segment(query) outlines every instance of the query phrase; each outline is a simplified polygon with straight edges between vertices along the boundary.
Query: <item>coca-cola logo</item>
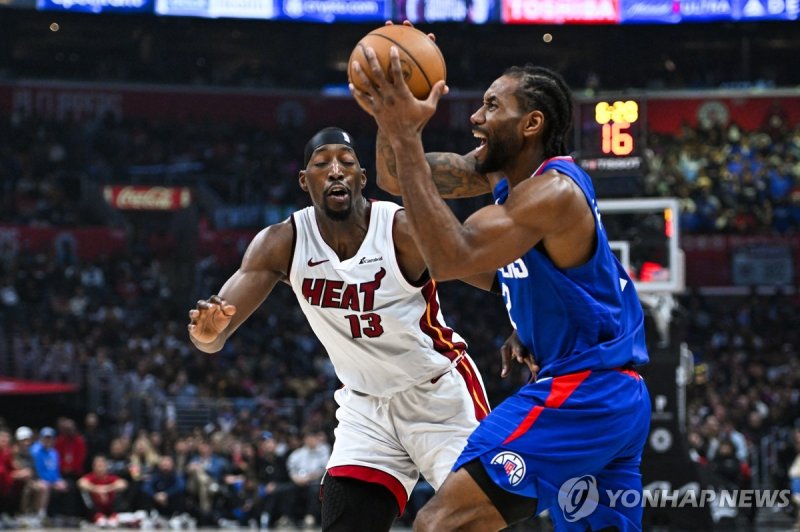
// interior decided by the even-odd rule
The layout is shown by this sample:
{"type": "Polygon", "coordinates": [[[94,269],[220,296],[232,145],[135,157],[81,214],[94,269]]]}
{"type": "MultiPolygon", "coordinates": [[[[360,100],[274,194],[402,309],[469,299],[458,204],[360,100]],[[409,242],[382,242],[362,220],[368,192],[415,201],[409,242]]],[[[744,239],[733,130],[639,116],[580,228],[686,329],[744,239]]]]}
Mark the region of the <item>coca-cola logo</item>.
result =
{"type": "Polygon", "coordinates": [[[174,210],[187,207],[190,203],[191,197],[189,189],[185,187],[180,188],[168,187],[147,187],[123,186],[121,187],[106,187],[104,194],[107,200],[118,209],[137,210],[174,210]]]}

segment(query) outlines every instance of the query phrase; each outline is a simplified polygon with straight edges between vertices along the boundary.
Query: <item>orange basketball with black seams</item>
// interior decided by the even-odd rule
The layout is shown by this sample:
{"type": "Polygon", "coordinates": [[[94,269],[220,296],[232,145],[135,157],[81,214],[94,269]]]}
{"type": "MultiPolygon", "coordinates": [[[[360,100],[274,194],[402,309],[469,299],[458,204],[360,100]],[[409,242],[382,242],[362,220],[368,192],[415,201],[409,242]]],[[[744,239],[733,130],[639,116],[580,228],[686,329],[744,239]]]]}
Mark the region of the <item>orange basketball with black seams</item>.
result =
{"type": "Polygon", "coordinates": [[[361,90],[366,90],[359,77],[352,70],[352,61],[358,61],[366,75],[371,78],[371,72],[365,53],[367,47],[373,48],[384,73],[390,78],[390,49],[392,45],[398,49],[403,76],[411,92],[419,99],[426,99],[436,81],[446,80],[446,66],[444,58],[438,46],[425,33],[412,27],[403,25],[387,25],[373,30],[361,39],[352,51],[348,64],[348,80],[361,90]]]}

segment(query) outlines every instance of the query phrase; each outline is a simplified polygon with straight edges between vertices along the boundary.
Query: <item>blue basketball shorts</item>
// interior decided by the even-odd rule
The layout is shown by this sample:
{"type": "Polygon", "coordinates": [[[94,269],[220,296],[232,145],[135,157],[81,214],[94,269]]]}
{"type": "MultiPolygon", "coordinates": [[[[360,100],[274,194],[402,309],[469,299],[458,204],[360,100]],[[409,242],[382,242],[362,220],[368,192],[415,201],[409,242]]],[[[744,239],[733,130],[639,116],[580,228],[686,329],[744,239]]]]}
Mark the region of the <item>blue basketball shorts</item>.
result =
{"type": "Polygon", "coordinates": [[[642,504],[622,504],[636,499],[632,492],[620,498],[621,490],[635,490],[641,498],[642,484],[639,468],[643,449],[649,430],[651,404],[644,380],[634,370],[586,370],[585,371],[539,380],[523,387],[491,412],[471,435],[453,470],[476,459],[480,460],[489,476],[499,487],[512,493],[537,500],[537,514],[548,508],[557,531],[597,529],[614,526],[621,531],[641,530],[642,504]]]}

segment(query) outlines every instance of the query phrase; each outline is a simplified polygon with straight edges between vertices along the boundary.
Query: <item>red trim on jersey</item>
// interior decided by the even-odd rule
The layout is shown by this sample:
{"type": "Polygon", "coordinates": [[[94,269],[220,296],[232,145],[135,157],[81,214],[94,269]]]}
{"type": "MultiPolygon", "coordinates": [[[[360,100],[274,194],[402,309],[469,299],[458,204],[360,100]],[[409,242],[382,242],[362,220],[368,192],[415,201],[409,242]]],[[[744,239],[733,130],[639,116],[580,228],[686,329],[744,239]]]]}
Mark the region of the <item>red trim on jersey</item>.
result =
{"type": "Polygon", "coordinates": [[[550,158],[546,159],[535,171],[532,175],[535,176],[540,175],[545,167],[552,161],[561,160],[565,160],[571,162],[575,162],[571,156],[557,156],[550,158]]]}
{"type": "Polygon", "coordinates": [[[440,308],[438,300],[435,281],[431,280],[423,286],[421,292],[426,301],[426,309],[419,322],[421,331],[432,339],[434,348],[438,352],[454,362],[456,369],[464,380],[473,403],[476,419],[480,420],[487,416],[490,409],[484,388],[474,368],[467,357],[463,355],[467,347],[464,342],[453,342],[453,330],[439,323],[438,318],[440,308]]]}
{"type": "Polygon", "coordinates": [[[453,362],[467,347],[464,342],[453,342],[453,330],[448,327],[444,326],[438,322],[439,306],[436,289],[436,281],[430,280],[424,287],[423,285],[421,292],[426,301],[426,309],[419,322],[421,331],[433,340],[434,349],[438,352],[453,362]]]}
{"type": "Polygon", "coordinates": [[[518,427],[506,439],[503,443],[504,445],[514,440],[529,430],[544,409],[545,408],[559,408],[571,395],[578,386],[591,374],[591,370],[579,372],[552,378],[551,388],[544,406],[538,405],[534,406],[529,412],[518,427]]]}
{"type": "Polygon", "coordinates": [[[479,422],[490,413],[490,408],[486,393],[481,381],[470,359],[465,355],[456,365],[456,370],[461,375],[465,382],[472,401],[476,418],[479,422]]]}
{"type": "Polygon", "coordinates": [[[616,370],[637,380],[640,380],[641,377],[638,372],[632,369],[624,369],[620,368],[616,370]]]}
{"type": "Polygon", "coordinates": [[[344,465],[333,467],[327,470],[327,474],[336,477],[343,477],[352,478],[366,482],[378,484],[384,486],[393,494],[397,501],[399,509],[399,515],[402,515],[408,500],[408,495],[402,483],[395,477],[383,471],[365,466],[357,465],[344,465]]]}

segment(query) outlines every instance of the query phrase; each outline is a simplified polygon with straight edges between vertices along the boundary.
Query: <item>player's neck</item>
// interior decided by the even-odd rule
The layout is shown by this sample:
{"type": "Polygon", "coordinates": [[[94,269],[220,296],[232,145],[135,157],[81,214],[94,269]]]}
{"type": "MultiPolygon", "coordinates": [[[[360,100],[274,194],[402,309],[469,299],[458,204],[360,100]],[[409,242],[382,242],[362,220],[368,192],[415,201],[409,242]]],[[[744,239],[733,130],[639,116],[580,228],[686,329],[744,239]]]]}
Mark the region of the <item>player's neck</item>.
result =
{"type": "Polygon", "coordinates": [[[322,238],[336,253],[341,260],[345,260],[353,256],[358,250],[365,237],[369,227],[371,205],[367,200],[362,198],[354,204],[350,216],[345,220],[333,220],[324,215],[317,217],[317,222],[322,238]]]}
{"type": "Polygon", "coordinates": [[[511,160],[504,170],[504,172],[512,188],[531,176],[545,160],[543,147],[540,144],[523,150],[515,159],[511,160]]]}

